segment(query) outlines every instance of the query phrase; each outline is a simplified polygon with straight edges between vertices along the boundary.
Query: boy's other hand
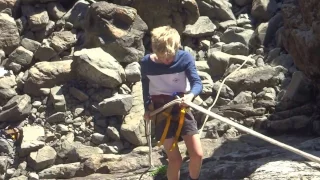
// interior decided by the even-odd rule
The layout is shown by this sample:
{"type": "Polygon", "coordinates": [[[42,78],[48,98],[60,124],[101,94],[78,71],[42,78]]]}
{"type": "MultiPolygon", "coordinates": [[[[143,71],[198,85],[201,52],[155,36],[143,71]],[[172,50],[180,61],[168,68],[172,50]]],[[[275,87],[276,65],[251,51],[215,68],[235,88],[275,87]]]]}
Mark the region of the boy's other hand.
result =
{"type": "Polygon", "coordinates": [[[194,98],[194,94],[190,93],[191,94],[187,94],[183,97],[182,98],[181,105],[185,107],[189,106],[188,105],[184,103],[187,102],[192,102],[193,98],[194,98]]]}
{"type": "Polygon", "coordinates": [[[144,114],[144,120],[147,120],[145,121],[150,120],[150,111],[146,111],[144,114]]]}

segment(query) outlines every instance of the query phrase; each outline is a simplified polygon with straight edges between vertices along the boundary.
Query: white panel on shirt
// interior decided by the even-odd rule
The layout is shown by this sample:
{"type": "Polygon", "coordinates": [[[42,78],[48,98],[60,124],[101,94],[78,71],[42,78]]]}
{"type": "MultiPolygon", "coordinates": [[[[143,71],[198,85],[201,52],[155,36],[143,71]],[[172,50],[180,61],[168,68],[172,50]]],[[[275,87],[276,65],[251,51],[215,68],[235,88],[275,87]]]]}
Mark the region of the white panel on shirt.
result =
{"type": "Polygon", "coordinates": [[[190,84],[186,76],[185,72],[182,72],[178,73],[169,74],[157,75],[147,75],[150,81],[149,82],[149,94],[152,95],[157,95],[162,94],[167,95],[171,95],[176,92],[185,92],[190,91],[190,84]]]}

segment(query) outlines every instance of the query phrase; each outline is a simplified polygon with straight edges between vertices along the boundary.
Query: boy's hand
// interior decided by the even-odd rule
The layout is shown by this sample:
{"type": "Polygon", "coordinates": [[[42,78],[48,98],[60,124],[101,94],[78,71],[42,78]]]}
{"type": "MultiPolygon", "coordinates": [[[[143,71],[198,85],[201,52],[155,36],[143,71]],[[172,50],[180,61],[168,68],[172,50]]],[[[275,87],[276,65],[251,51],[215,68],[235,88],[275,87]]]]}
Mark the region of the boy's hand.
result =
{"type": "Polygon", "coordinates": [[[188,105],[184,103],[187,102],[191,102],[193,100],[194,96],[194,94],[190,93],[191,94],[186,94],[182,99],[181,104],[182,106],[187,107],[188,105]]]}
{"type": "Polygon", "coordinates": [[[150,120],[150,111],[145,111],[144,116],[144,120],[146,121],[150,120]]]}

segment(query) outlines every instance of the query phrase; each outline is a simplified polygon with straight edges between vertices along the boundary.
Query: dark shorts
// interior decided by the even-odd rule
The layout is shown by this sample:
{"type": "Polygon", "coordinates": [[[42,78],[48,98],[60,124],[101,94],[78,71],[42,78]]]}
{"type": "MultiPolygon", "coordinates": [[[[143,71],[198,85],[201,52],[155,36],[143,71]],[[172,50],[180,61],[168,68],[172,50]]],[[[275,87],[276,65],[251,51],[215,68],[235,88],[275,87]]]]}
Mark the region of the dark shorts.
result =
{"type": "MultiPolygon", "coordinates": [[[[185,135],[191,135],[198,134],[197,123],[191,111],[189,111],[185,116],[185,120],[181,130],[180,137],[184,136],[185,135]]],[[[178,129],[179,123],[178,121],[171,121],[170,124],[166,137],[166,139],[173,138],[174,138],[176,133],[178,129]]],[[[158,141],[160,140],[166,125],[166,120],[162,120],[161,122],[156,123],[155,130],[156,136],[156,140],[158,141]]]]}
{"type": "MultiPolygon", "coordinates": [[[[180,137],[180,138],[185,135],[192,135],[200,133],[198,132],[197,123],[191,111],[189,110],[188,110],[185,115],[185,119],[181,130],[180,137]]],[[[171,120],[170,125],[165,139],[174,138],[177,131],[178,130],[179,122],[177,119],[177,116],[179,112],[180,111],[174,110],[178,108],[174,108],[174,109],[172,112],[172,113],[176,120],[171,120]]],[[[166,125],[166,119],[162,119],[164,120],[157,120],[155,123],[155,133],[156,139],[158,142],[161,138],[166,125]]],[[[162,103],[160,104],[155,103],[154,105],[155,109],[156,109],[162,106],[163,105],[162,103]]]]}

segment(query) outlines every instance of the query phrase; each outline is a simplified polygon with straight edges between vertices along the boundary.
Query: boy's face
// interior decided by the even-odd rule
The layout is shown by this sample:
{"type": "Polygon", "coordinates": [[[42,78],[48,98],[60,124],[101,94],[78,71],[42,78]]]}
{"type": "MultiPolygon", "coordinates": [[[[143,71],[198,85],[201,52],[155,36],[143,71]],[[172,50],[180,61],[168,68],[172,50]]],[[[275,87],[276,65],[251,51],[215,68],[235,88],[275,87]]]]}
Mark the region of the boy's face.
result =
{"type": "Polygon", "coordinates": [[[167,65],[171,64],[174,60],[174,56],[165,56],[157,55],[159,61],[164,64],[167,65]]]}

